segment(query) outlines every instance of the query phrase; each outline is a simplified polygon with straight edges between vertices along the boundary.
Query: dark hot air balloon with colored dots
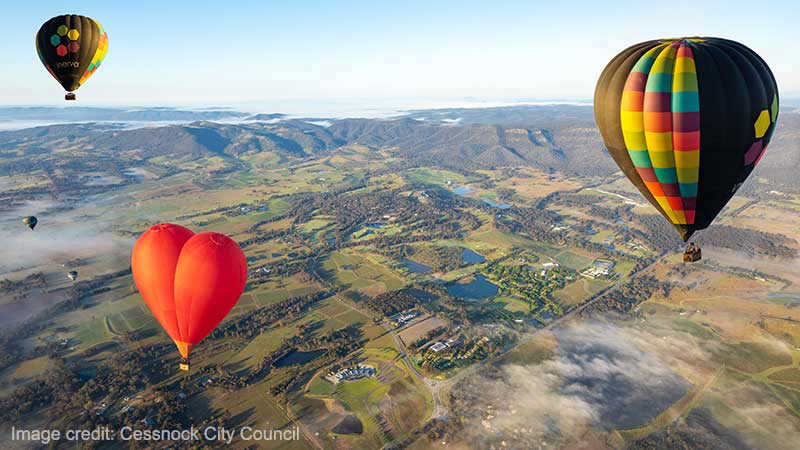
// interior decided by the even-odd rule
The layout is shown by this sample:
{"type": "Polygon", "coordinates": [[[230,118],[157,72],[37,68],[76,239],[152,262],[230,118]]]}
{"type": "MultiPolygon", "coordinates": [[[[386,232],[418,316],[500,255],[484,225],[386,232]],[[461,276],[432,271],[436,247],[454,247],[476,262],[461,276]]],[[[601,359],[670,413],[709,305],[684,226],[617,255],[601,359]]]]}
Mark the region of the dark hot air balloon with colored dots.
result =
{"type": "Polygon", "coordinates": [[[108,48],[108,37],[102,26],[93,19],[78,15],[62,15],[50,19],[42,25],[37,34],[35,39],[38,56],[45,67],[67,92],[65,99],[70,100],[75,100],[74,92],[98,69],[106,55],[108,48]]]}
{"type": "Polygon", "coordinates": [[[596,87],[594,99],[595,119],[608,151],[623,172],[645,197],[675,228],[683,240],[687,241],[698,230],[707,228],[748,177],[762,157],[776,128],[779,107],[778,88],[770,69],[760,56],[740,43],[720,38],[684,38],[647,41],[631,46],[613,58],[602,73],[596,87]]]}

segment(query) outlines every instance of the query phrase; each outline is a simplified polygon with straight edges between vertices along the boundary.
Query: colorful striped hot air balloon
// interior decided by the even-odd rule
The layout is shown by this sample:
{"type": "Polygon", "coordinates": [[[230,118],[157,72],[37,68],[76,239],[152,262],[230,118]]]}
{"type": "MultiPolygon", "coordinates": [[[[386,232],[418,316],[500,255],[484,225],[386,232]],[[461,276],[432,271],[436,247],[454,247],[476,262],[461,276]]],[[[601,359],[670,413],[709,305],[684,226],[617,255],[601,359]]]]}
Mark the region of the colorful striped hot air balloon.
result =
{"type": "Polygon", "coordinates": [[[779,106],[777,84],[768,66],[756,53],[739,43],[720,38],[684,38],[648,41],[630,47],[619,54],[606,67],[597,83],[594,100],[596,122],[609,152],[624,173],[659,212],[673,224],[685,242],[695,231],[707,228],[747,178],[761,158],[775,130],[779,106]]]}
{"type": "Polygon", "coordinates": [[[102,26],[93,19],[78,15],[62,15],[50,19],[42,25],[37,34],[35,39],[38,56],[48,71],[63,87],[67,92],[65,99],[74,101],[75,97],[74,92],[98,69],[106,55],[108,47],[108,37],[102,26]]]}

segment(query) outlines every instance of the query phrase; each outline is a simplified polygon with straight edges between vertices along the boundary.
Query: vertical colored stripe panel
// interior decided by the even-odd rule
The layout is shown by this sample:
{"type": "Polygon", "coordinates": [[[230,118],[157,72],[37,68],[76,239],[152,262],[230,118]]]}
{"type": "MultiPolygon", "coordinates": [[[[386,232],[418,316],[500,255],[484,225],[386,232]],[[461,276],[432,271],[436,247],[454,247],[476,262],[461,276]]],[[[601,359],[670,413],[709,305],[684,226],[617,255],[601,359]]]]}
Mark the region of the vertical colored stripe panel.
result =
{"type": "Polygon", "coordinates": [[[693,53],[690,46],[687,42],[681,42],[678,48],[674,67],[672,97],[672,110],[674,129],[673,147],[677,177],[684,213],[684,224],[694,224],[697,190],[699,174],[700,130],[699,96],[696,69],[693,53]]]}
{"type": "Polygon", "coordinates": [[[657,55],[665,45],[659,45],[647,51],[637,62],[628,76],[622,94],[620,114],[621,126],[626,147],[634,165],[642,176],[642,169],[645,169],[643,180],[648,181],[645,177],[651,175],[655,177],[651,169],[652,165],[647,150],[646,138],[644,133],[645,129],[643,108],[644,104],[645,88],[647,83],[648,75],[657,55]]]}
{"type": "Polygon", "coordinates": [[[626,80],[621,98],[620,115],[624,141],[632,162],[645,185],[672,222],[676,224],[694,224],[699,171],[700,129],[699,99],[695,61],[688,40],[666,42],[652,48],[639,58],[626,80]]]}
{"type": "Polygon", "coordinates": [[[674,223],[683,223],[684,217],[677,176],[675,169],[672,114],[674,110],[673,75],[678,48],[673,43],[662,49],[656,57],[646,83],[643,110],[646,143],[649,155],[662,191],[666,197],[664,201],[659,202],[665,210],[674,223]],[[666,116],[670,120],[662,120],[666,116]]]}

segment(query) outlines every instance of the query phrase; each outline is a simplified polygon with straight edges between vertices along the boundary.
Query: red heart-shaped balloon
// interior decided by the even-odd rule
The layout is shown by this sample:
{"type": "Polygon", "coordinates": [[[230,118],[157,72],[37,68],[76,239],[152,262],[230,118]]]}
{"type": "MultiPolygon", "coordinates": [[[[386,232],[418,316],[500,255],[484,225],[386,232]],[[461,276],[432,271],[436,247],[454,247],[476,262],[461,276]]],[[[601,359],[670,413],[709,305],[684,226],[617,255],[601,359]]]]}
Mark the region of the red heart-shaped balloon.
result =
{"type": "Polygon", "coordinates": [[[195,234],[187,228],[172,224],[160,224],[152,227],[142,234],[134,246],[131,263],[134,280],[149,309],[177,346],[183,358],[188,358],[191,348],[205,338],[231,310],[240,297],[245,287],[247,275],[247,263],[243,252],[236,242],[223,234],[207,232],[195,234]]]}

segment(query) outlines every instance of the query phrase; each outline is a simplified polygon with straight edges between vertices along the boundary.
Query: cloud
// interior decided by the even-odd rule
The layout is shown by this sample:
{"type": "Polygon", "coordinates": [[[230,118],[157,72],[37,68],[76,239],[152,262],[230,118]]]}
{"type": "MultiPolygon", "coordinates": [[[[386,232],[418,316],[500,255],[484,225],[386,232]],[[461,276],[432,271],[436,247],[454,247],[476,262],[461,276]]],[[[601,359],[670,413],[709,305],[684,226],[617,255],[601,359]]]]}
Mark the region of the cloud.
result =
{"type": "MultiPolygon", "coordinates": [[[[605,448],[609,430],[631,428],[646,424],[686,394],[692,385],[705,385],[719,369],[718,353],[724,350],[717,340],[699,338],[674,327],[672,322],[651,318],[644,322],[575,322],[552,331],[556,345],[552,356],[535,364],[509,364],[488,366],[453,389],[452,412],[462,420],[461,435],[449,437],[471,448],[539,449],[556,448],[605,448]]],[[[699,402],[685,421],[681,419],[647,437],[649,445],[663,446],[667,442],[682,442],[689,447],[709,442],[719,446],[713,448],[783,448],[786,442],[800,441],[800,424],[776,393],[760,384],[738,381],[734,390],[727,384],[712,384],[704,395],[718,395],[727,408],[722,416],[706,402],[699,402]]],[[[764,338],[758,342],[767,342],[785,351],[786,343],[764,338]]]]}
{"type": "Polygon", "coordinates": [[[76,257],[87,258],[101,256],[115,258],[122,258],[129,254],[130,244],[129,239],[116,236],[110,231],[113,218],[105,214],[87,215],[85,210],[71,208],[76,206],[48,200],[49,201],[31,201],[13,210],[0,213],[0,235],[4,236],[2,255],[0,259],[0,275],[44,265],[59,265],[76,257]],[[40,220],[33,232],[21,223],[21,218],[34,213],[40,220]]]}
{"type": "MultiPolygon", "coordinates": [[[[535,365],[511,364],[492,369],[470,380],[465,387],[476,397],[470,399],[466,416],[470,418],[465,428],[467,442],[481,443],[481,449],[503,441],[526,448],[536,448],[544,443],[579,437],[590,429],[630,428],[646,423],[684,395],[691,385],[651,352],[663,348],[661,336],[642,331],[618,327],[609,323],[591,322],[553,330],[558,346],[553,357],[535,365]]],[[[685,351],[692,357],[700,356],[702,351],[678,345],[671,347],[679,351],[685,351]]]]}

